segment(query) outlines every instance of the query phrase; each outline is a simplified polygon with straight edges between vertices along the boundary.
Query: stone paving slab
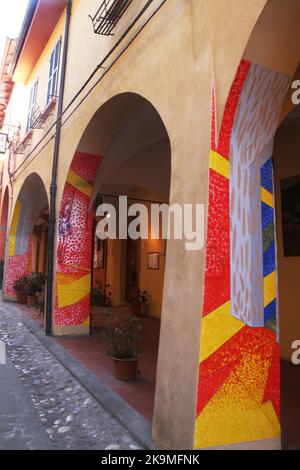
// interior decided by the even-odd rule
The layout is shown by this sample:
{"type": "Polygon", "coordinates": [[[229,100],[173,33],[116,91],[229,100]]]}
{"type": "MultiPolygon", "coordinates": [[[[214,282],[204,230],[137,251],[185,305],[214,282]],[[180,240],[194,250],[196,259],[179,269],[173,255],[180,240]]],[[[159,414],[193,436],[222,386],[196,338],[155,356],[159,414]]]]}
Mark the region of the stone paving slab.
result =
{"type": "Polygon", "coordinates": [[[55,449],[92,450],[133,450],[142,448],[139,442],[129,433],[127,429],[108,412],[104,408],[70,372],[41,342],[30,330],[25,324],[24,315],[18,307],[12,303],[0,302],[0,339],[7,344],[8,365],[4,366],[0,365],[1,383],[0,426],[4,427],[2,435],[0,427],[0,449],[40,449],[51,448],[55,449]],[[20,406],[15,408],[16,418],[12,415],[8,421],[5,408],[10,409],[14,406],[12,400],[20,401],[20,406]],[[11,386],[8,385],[8,377],[10,373],[11,386]],[[15,426],[13,433],[11,423],[15,426]]]}
{"type": "Polygon", "coordinates": [[[49,439],[45,429],[42,425],[38,415],[27,393],[24,389],[21,379],[19,378],[9,357],[7,356],[6,365],[0,365],[0,450],[34,450],[38,449],[45,450],[49,450],[53,449],[53,445],[49,439]]]}

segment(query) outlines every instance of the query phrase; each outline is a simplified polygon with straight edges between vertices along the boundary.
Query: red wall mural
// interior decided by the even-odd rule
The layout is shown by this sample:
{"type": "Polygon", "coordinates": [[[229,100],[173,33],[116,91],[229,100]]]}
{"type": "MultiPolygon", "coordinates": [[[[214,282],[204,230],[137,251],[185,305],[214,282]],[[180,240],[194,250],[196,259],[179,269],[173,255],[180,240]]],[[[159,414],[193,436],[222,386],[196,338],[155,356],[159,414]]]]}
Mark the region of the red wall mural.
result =
{"type": "Polygon", "coordinates": [[[56,294],[54,322],[56,326],[84,326],[88,327],[90,314],[91,267],[92,249],[92,235],[93,213],[89,208],[93,185],[101,160],[98,155],[76,152],[69,171],[65,185],[59,216],[57,250],[56,279],[56,294]]]}
{"type": "Polygon", "coordinates": [[[48,203],[46,191],[42,181],[36,173],[32,173],[25,181],[21,189],[15,204],[11,222],[8,247],[8,256],[6,272],[6,276],[5,295],[13,300],[15,296],[13,285],[16,280],[32,271],[31,259],[32,251],[32,232],[34,224],[40,214],[47,209],[48,203]]]}
{"type": "MultiPolygon", "coordinates": [[[[275,74],[243,59],[240,64],[230,91],[218,139],[216,129],[215,90],[213,90],[212,135],[209,176],[209,191],[204,302],[201,335],[197,414],[195,432],[195,449],[278,437],[280,433],[279,348],[275,331],[266,327],[249,326],[244,319],[233,313],[231,304],[233,288],[231,284],[231,269],[235,269],[235,256],[241,257],[242,271],[247,273],[244,252],[234,253],[235,240],[231,238],[232,206],[240,202],[233,199],[235,181],[231,177],[231,163],[233,144],[244,156],[252,142],[258,141],[266,146],[275,132],[281,104],[287,84],[286,78],[275,74]],[[273,86],[278,92],[272,101],[268,101],[269,97],[260,87],[255,88],[255,83],[273,86]],[[265,122],[266,131],[261,139],[260,135],[266,116],[266,108],[272,113],[272,126],[265,122]],[[255,119],[244,119],[244,115],[248,117],[253,110],[258,113],[255,119]],[[232,142],[233,130],[235,134],[232,142]]],[[[277,295],[272,284],[277,272],[272,272],[272,280],[261,278],[262,297],[271,301],[277,295]]],[[[263,264],[263,246],[261,241],[261,264],[263,264]]],[[[236,295],[242,292],[243,279],[236,295]]],[[[237,183],[243,182],[242,170],[237,183]]],[[[257,223],[261,225],[261,218],[257,216],[257,223]]],[[[260,180],[257,192],[260,196],[260,180]]]]}

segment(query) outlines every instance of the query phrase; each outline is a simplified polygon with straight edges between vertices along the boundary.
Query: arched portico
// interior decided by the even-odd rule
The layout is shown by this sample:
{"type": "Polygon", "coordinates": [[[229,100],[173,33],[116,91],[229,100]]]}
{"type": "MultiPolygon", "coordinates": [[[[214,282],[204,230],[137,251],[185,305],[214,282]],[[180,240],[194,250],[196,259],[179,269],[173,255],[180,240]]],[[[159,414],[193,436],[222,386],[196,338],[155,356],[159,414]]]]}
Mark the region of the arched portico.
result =
{"type": "Polygon", "coordinates": [[[5,250],[7,231],[8,216],[9,206],[9,190],[8,185],[5,189],[4,194],[2,200],[1,211],[0,234],[0,252],[1,272],[2,276],[1,277],[1,281],[3,284],[3,271],[5,259],[5,250]]]}
{"type": "Polygon", "coordinates": [[[135,93],[125,93],[116,96],[103,105],[92,119],[81,139],[70,167],[64,189],[59,216],[57,249],[55,310],[53,328],[55,334],[89,333],[90,323],[91,264],[92,256],[93,221],[95,214],[93,207],[93,202],[99,192],[114,197],[123,194],[134,197],[142,197],[138,187],[160,195],[161,200],[168,201],[170,180],[170,148],[166,131],[158,113],[148,101],[135,93]]]}
{"type": "MultiPolygon", "coordinates": [[[[36,256],[32,244],[35,235],[34,231],[36,224],[40,225],[39,216],[45,217],[42,221],[44,223],[48,216],[48,200],[46,191],[43,182],[37,173],[32,173],[27,177],[22,186],[16,200],[11,219],[8,247],[8,254],[6,268],[6,282],[4,288],[4,294],[6,299],[15,300],[15,292],[12,286],[16,280],[29,272],[35,271],[39,264],[36,264],[36,256]],[[33,255],[35,259],[33,264],[33,255]]],[[[44,239],[44,246],[43,253],[46,258],[46,239],[44,239]]]]}
{"type": "MultiPolygon", "coordinates": [[[[288,5],[275,1],[269,1],[255,27],[231,87],[219,134],[215,120],[216,114],[213,107],[212,139],[210,161],[210,175],[204,304],[200,348],[200,359],[195,448],[212,447],[263,440],[261,446],[280,447],[280,414],[279,335],[274,190],[272,161],[274,136],[280,120],[291,80],[298,65],[299,55],[295,48],[295,38],[299,36],[299,4],[291,0],[288,5]],[[281,62],[278,56],[278,43],[282,48],[282,37],[292,35],[289,50],[281,62]],[[259,48],[258,44],[264,37],[264,48],[259,48]],[[277,28],[273,25],[270,33],[271,18],[275,21],[277,28]]],[[[287,40],[284,46],[289,49],[287,40]]]]}
{"type": "MultiPolygon", "coordinates": [[[[116,209],[117,223],[121,217],[119,206],[119,196],[127,197],[126,220],[128,208],[137,203],[141,204],[151,212],[151,204],[169,203],[171,164],[171,150],[167,131],[157,111],[145,98],[133,93],[124,93],[114,97],[102,106],[89,123],[81,139],[69,170],[63,193],[59,215],[56,266],[55,310],[53,320],[53,332],[57,335],[80,334],[97,334],[96,323],[105,321],[103,303],[93,302],[97,295],[108,298],[115,315],[122,315],[142,292],[147,292],[147,305],[143,307],[143,329],[147,338],[143,351],[149,359],[152,368],[156,371],[157,352],[162,304],[165,266],[167,253],[167,240],[163,240],[160,234],[155,232],[150,219],[147,239],[135,240],[117,235],[116,239],[108,239],[100,244],[95,234],[95,226],[98,221],[94,210],[103,202],[116,209]],[[157,264],[150,266],[152,254],[157,264]]],[[[150,409],[144,412],[151,419],[153,411],[153,399],[156,375],[151,372],[151,377],[142,379],[146,384],[150,409]]]]}

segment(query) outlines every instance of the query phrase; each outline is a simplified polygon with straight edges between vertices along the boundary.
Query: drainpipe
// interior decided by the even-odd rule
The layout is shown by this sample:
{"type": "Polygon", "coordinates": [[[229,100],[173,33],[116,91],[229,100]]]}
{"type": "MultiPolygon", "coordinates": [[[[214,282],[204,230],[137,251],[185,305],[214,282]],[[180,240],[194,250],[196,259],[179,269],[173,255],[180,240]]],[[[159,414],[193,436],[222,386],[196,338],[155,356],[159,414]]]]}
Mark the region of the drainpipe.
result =
{"type": "Polygon", "coordinates": [[[13,188],[12,177],[10,171],[10,165],[12,154],[10,151],[8,161],[8,170],[9,178],[10,192],[8,204],[7,223],[5,238],[5,249],[4,260],[3,281],[2,298],[5,299],[5,293],[7,274],[8,267],[9,249],[9,241],[11,226],[11,220],[13,200],[13,188]]]}
{"type": "Polygon", "coordinates": [[[46,335],[51,335],[52,331],[53,292],[54,266],[54,255],[56,220],[56,207],[57,185],[57,171],[59,158],[59,154],[62,116],[66,73],[66,69],[68,46],[71,12],[72,0],[66,0],[66,18],[64,38],[64,43],[62,61],[62,65],[57,114],[58,118],[56,124],[56,128],[53,159],[52,172],[52,177],[50,187],[49,229],[48,250],[47,278],[46,299],[46,335]]]}

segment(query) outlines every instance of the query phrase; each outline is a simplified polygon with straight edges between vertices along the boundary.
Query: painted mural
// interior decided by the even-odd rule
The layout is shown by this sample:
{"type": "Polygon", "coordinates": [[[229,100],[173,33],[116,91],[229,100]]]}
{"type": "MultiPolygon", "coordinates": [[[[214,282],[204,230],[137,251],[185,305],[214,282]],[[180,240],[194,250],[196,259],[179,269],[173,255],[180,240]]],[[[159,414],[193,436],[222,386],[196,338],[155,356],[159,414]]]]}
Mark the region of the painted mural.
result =
{"type": "Polygon", "coordinates": [[[32,239],[32,232],[34,224],[37,218],[47,207],[48,203],[46,194],[41,178],[36,174],[31,174],[25,181],[21,189],[15,205],[11,222],[8,249],[8,255],[5,290],[5,294],[7,298],[15,298],[15,293],[13,286],[15,280],[32,271],[31,260],[32,251],[31,247],[32,239]]]}
{"type": "Polygon", "coordinates": [[[275,228],[272,163],[272,141],[277,125],[282,102],[288,86],[288,78],[242,59],[231,88],[218,138],[216,130],[215,90],[213,94],[212,131],[209,178],[209,190],[205,286],[201,338],[197,413],[195,433],[195,447],[200,448],[279,437],[280,432],[279,352],[276,289],[276,258],[274,228],[275,228]]]}
{"type": "Polygon", "coordinates": [[[277,334],[279,333],[277,313],[276,280],[276,258],[275,235],[274,191],[273,174],[273,165],[272,158],[269,158],[261,167],[260,171],[261,183],[261,203],[263,258],[263,271],[264,287],[263,291],[264,295],[264,326],[277,334]]]}
{"type": "Polygon", "coordinates": [[[55,326],[89,326],[90,310],[91,274],[92,252],[92,235],[93,213],[89,208],[92,192],[92,188],[101,160],[99,156],[80,152],[76,152],[69,170],[64,189],[59,217],[57,251],[56,276],[55,326]]]}

